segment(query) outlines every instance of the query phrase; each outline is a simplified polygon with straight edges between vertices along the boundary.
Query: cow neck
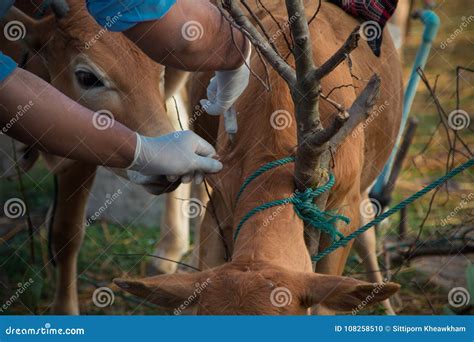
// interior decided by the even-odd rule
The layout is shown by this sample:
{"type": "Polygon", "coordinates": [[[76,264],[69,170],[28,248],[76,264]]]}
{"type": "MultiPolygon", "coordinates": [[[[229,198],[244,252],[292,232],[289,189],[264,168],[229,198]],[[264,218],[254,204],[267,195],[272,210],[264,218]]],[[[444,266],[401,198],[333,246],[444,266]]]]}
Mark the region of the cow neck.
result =
{"type": "MultiPolygon", "coordinates": [[[[302,221],[295,213],[291,204],[275,207],[254,215],[244,224],[238,239],[235,243],[232,260],[236,262],[249,262],[253,263],[268,262],[295,269],[304,270],[311,265],[310,257],[307,251],[304,240],[304,226],[302,221]]],[[[286,165],[262,175],[248,186],[235,206],[235,224],[253,208],[263,203],[278,199],[290,197],[294,193],[293,170],[293,165],[286,165]]],[[[244,174],[251,174],[254,170],[250,171],[244,174]]]]}

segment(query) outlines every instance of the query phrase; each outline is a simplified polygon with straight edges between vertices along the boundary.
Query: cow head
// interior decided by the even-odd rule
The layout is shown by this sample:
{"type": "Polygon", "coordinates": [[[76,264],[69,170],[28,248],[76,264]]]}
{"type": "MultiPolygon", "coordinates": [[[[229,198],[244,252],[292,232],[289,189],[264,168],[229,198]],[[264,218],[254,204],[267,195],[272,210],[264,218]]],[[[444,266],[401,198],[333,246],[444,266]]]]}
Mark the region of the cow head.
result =
{"type": "Polygon", "coordinates": [[[373,284],[347,277],[325,275],[308,272],[301,272],[293,271],[269,264],[256,265],[252,267],[230,263],[204,272],[164,275],[136,280],[115,279],[114,281],[119,287],[148,301],[169,309],[173,309],[175,314],[180,314],[185,308],[196,307],[198,314],[207,315],[233,315],[237,314],[252,315],[298,315],[307,314],[310,307],[321,304],[332,310],[341,311],[348,311],[363,307],[383,300],[394,294],[399,288],[399,284],[389,283],[373,284]]]}
{"type": "MultiPolygon", "coordinates": [[[[132,129],[146,135],[156,135],[171,132],[172,128],[165,111],[163,82],[164,76],[164,68],[150,59],[122,34],[111,32],[97,24],[87,11],[83,2],[72,1],[68,12],[52,15],[40,20],[35,20],[16,9],[11,10],[6,20],[17,20],[24,24],[26,35],[23,40],[28,49],[44,58],[50,75],[50,81],[54,86],[73,99],[94,111],[110,111],[115,119],[132,129]]],[[[119,19],[112,17],[111,21],[119,19]]]]}

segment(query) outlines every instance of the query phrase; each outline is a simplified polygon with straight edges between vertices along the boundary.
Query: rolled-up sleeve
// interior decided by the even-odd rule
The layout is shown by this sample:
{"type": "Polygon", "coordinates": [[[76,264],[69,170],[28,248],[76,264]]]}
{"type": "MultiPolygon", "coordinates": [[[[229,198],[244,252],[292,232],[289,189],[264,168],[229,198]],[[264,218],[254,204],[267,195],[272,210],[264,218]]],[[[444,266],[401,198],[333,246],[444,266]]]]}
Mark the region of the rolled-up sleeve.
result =
{"type": "Polygon", "coordinates": [[[0,19],[2,19],[8,11],[13,5],[15,1],[16,0],[1,0],[0,3],[0,19]]]}
{"type": "MultiPolygon", "coordinates": [[[[0,82],[4,81],[14,70],[17,66],[16,62],[12,59],[9,57],[5,55],[0,51],[0,82]]],[[[0,3],[0,19],[2,19],[13,4],[15,0],[2,0],[0,3]]]]}
{"type": "Polygon", "coordinates": [[[0,52],[0,82],[4,81],[15,69],[17,65],[15,61],[9,57],[5,55],[0,52]]]}
{"type": "Polygon", "coordinates": [[[141,22],[148,21],[157,20],[163,17],[176,2],[176,0],[124,0],[120,1],[100,0],[87,0],[86,3],[90,13],[100,25],[111,31],[120,32],[128,29],[141,22]]]}

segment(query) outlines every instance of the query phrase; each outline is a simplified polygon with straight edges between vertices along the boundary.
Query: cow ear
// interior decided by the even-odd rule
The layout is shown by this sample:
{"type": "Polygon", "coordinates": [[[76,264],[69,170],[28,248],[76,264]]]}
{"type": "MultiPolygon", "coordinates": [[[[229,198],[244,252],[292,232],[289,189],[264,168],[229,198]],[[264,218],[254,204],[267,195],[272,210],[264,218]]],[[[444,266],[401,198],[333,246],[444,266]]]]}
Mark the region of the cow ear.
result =
{"type": "Polygon", "coordinates": [[[318,304],[321,304],[332,310],[339,311],[350,311],[359,308],[366,307],[389,298],[399,290],[400,285],[391,282],[381,283],[369,283],[351,278],[347,277],[323,275],[319,274],[305,274],[303,294],[300,299],[302,304],[308,307],[318,304]]]}
{"type": "Polygon", "coordinates": [[[209,276],[209,272],[197,272],[195,273],[180,273],[168,275],[163,275],[135,280],[127,279],[114,279],[114,283],[122,289],[126,291],[142,298],[159,306],[167,308],[177,308],[185,302],[188,307],[196,303],[200,294],[210,282],[209,276]]]}
{"type": "Polygon", "coordinates": [[[53,31],[55,28],[55,20],[54,16],[49,16],[43,19],[39,20],[34,19],[15,7],[12,7],[7,13],[1,22],[6,26],[4,28],[5,34],[8,34],[8,30],[11,30],[11,35],[13,35],[17,38],[20,38],[22,43],[30,50],[35,51],[39,51],[42,47],[52,35],[53,31]]]}

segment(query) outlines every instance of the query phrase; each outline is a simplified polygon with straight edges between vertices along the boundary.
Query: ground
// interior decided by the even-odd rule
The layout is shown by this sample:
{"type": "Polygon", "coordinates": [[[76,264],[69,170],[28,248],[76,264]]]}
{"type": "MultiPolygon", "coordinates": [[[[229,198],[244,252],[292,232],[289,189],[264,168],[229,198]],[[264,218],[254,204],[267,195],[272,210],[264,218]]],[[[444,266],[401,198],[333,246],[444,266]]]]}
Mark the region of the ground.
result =
{"type": "MultiPolygon", "coordinates": [[[[81,313],[86,314],[156,314],[164,312],[118,290],[110,283],[111,279],[127,274],[131,276],[145,276],[147,259],[132,256],[128,257],[114,255],[122,253],[152,253],[154,244],[159,238],[159,230],[137,226],[125,228],[104,223],[87,227],[85,240],[79,258],[79,286],[81,313]],[[92,303],[92,293],[99,286],[109,286],[115,291],[115,302],[101,309],[92,303]]],[[[5,303],[16,291],[19,283],[25,284],[31,276],[34,280],[28,291],[4,310],[0,307],[0,314],[47,314],[52,301],[54,285],[54,267],[47,263],[47,232],[43,223],[53,192],[53,178],[40,163],[27,175],[23,177],[28,204],[34,224],[39,227],[35,235],[35,263],[31,261],[28,234],[21,219],[14,220],[0,219],[0,302],[5,303]]],[[[425,71],[427,77],[432,85],[436,84],[436,92],[445,111],[449,113],[456,109],[456,66],[474,68],[474,6],[471,0],[440,1],[436,13],[440,16],[441,26],[425,71]]],[[[440,314],[448,312],[448,292],[452,286],[466,286],[464,267],[470,262],[467,256],[450,256],[436,259],[426,258],[407,263],[393,265],[399,272],[391,279],[403,285],[395,303],[398,314],[440,314]],[[459,284],[455,282],[448,286],[441,286],[439,281],[432,283],[441,273],[455,268],[459,284]]],[[[424,85],[420,84],[411,114],[419,120],[418,130],[396,186],[393,204],[401,200],[444,173],[449,149],[444,129],[436,130],[438,115],[432,99],[424,85]]],[[[459,225],[472,225],[474,215],[472,198],[474,191],[473,173],[472,168],[449,183],[449,197],[444,190],[439,192],[433,203],[431,213],[424,223],[420,237],[421,241],[450,234],[459,225]],[[448,225],[442,222],[449,216],[448,225]]],[[[427,196],[408,208],[407,236],[415,237],[418,233],[428,210],[431,196],[427,196]]],[[[423,26],[417,21],[412,21],[411,30],[404,52],[404,72],[406,81],[421,38],[423,26]]],[[[460,78],[460,108],[472,115],[474,107],[474,73],[463,72],[460,78]]],[[[0,180],[0,203],[4,202],[13,197],[20,197],[17,180],[13,178],[0,180]]],[[[380,243],[398,238],[397,217],[381,227],[378,232],[380,243]]],[[[364,271],[356,257],[351,257],[345,273],[363,277],[364,271]]],[[[472,125],[458,132],[470,147],[474,146],[472,125]]],[[[454,166],[465,160],[460,154],[455,154],[454,166]]],[[[383,313],[379,307],[362,313],[383,313]]]]}

